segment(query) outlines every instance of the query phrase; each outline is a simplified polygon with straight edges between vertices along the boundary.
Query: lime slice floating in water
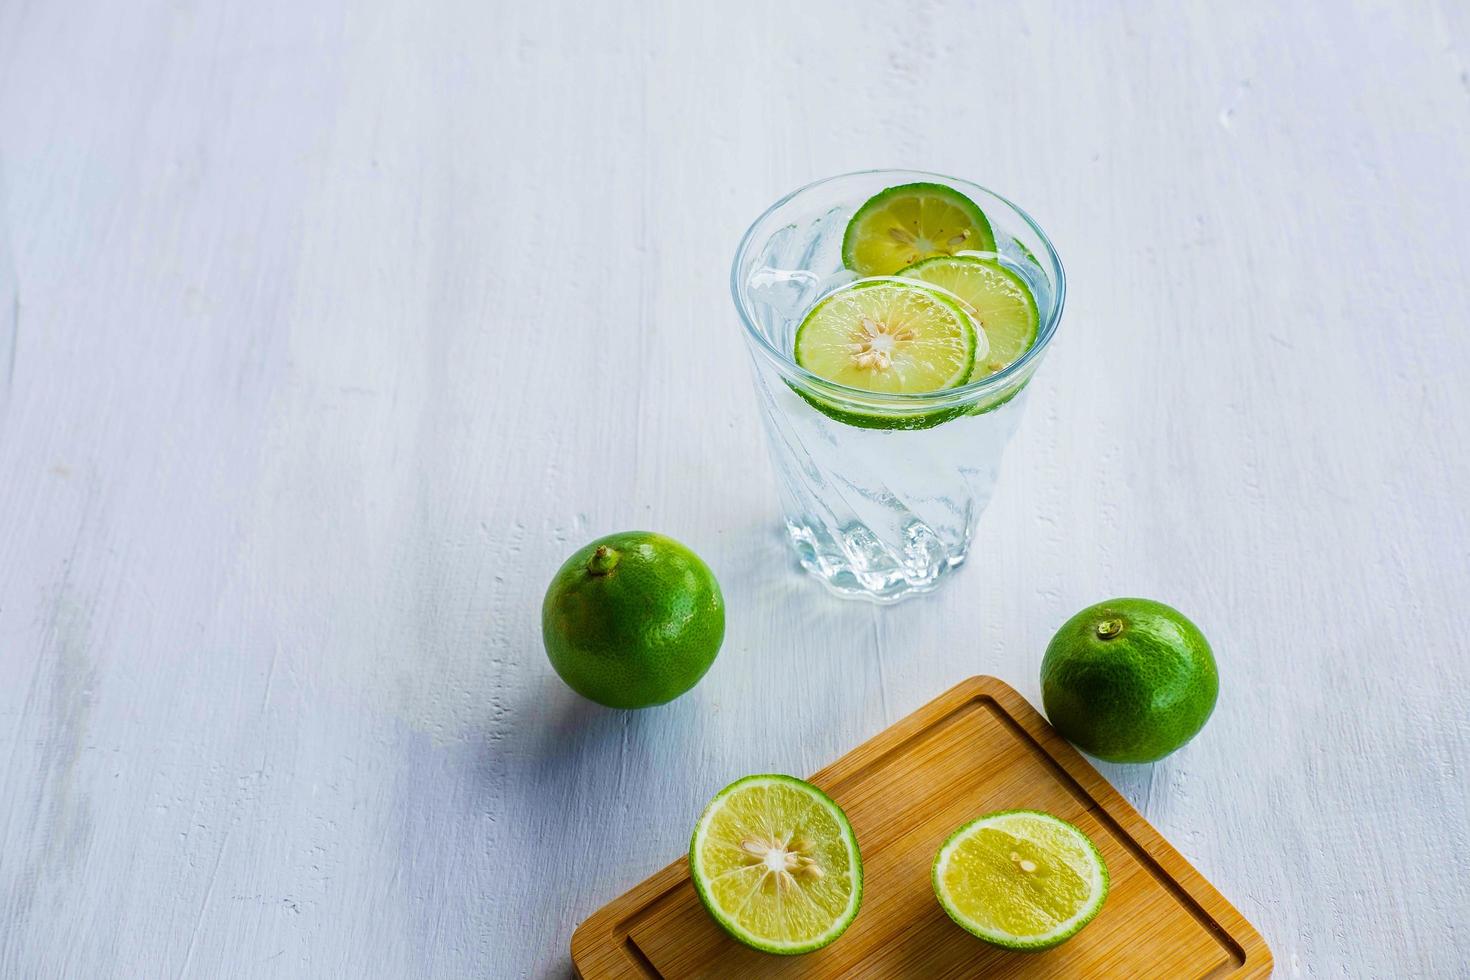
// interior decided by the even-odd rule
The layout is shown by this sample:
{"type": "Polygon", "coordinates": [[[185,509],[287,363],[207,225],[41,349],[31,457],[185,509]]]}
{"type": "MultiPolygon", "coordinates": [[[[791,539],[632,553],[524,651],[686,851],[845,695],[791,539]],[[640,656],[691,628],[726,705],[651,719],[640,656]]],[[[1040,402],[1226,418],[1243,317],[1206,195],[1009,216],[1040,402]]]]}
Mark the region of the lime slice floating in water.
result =
{"type": "Polygon", "coordinates": [[[960,192],[943,184],[924,182],[889,187],[866,201],[851,218],[844,235],[842,251],[844,266],[864,276],[891,275],[916,262],[937,255],[952,255],[961,251],[993,251],[996,243],[988,219],[976,204],[960,192]]]}
{"type": "Polygon", "coordinates": [[[988,339],[988,354],[977,357],[970,380],[975,381],[999,372],[1025,353],[1036,342],[1039,322],[1038,306],[1031,290],[1021,278],[995,261],[968,256],[939,256],[922,260],[898,273],[901,277],[915,279],[944,289],[956,297],[988,339]]]}
{"type": "Polygon", "coordinates": [[[715,920],[737,940],[762,951],[781,954],[805,953],[825,946],[842,934],[857,915],[862,893],[862,865],[855,836],[843,810],[822,791],[801,780],[781,775],[753,775],[734,782],[715,796],[702,815],[691,838],[689,871],[702,902],[715,920]]]}
{"type": "Polygon", "coordinates": [[[963,384],[970,376],[977,356],[984,357],[989,346],[970,318],[954,300],[921,285],[894,279],[863,280],[835,290],[816,304],[797,329],[794,344],[795,363],[818,376],[846,386],[884,394],[914,394],[937,391],[963,384]]]}
{"type": "Polygon", "coordinates": [[[958,829],[941,848],[933,866],[933,885],[940,904],[958,925],[987,942],[1012,950],[1043,950],[1059,944],[1079,932],[1099,911],[1110,887],[1107,869],[1094,844],[1082,831],[1065,821],[1040,811],[1014,810],[986,815],[958,829]]]}
{"type": "MultiPolygon", "coordinates": [[[[984,357],[989,345],[955,299],[918,282],[891,278],[864,279],[833,291],[815,305],[797,329],[792,352],[796,363],[823,379],[882,395],[904,395],[940,391],[965,383],[972,371],[976,356],[984,357]]],[[[911,405],[854,405],[792,385],[794,391],[820,412],[843,424],[876,429],[918,429],[931,427],[972,410],[965,404],[934,409],[911,405]]]]}

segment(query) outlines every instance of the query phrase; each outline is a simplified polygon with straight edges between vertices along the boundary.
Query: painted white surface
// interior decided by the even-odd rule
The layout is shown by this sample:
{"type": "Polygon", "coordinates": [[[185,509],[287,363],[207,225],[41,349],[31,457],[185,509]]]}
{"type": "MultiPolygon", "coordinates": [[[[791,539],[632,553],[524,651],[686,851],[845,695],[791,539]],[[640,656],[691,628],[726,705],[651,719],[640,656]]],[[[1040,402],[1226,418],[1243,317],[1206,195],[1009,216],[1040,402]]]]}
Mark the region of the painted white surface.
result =
{"type": "Polygon", "coordinates": [[[1106,773],[1267,935],[1283,976],[1452,976],[1470,972],[1470,535],[1464,502],[1470,479],[1470,14],[1458,3],[1134,4],[626,3],[7,0],[0,4],[0,136],[21,299],[14,384],[0,440],[0,976],[560,976],[577,922],[679,852],[702,802],[729,779],[754,770],[812,771],[969,674],[993,672],[1036,700],[1039,657],[1053,629],[1078,607],[1115,594],[1156,595],[1191,613],[1217,645],[1224,699],[1203,736],[1166,763],[1106,773]],[[967,570],[938,596],[887,610],[838,602],[793,572],[774,530],[775,498],[726,284],[727,263],[744,225],[780,193],[817,176],[875,165],[914,165],[973,177],[1021,201],[1051,233],[1070,270],[1070,304],[967,570]],[[599,533],[652,527],[690,543],[720,574],[731,614],[725,651],[702,685],[672,706],[635,715],[600,710],[562,688],[539,648],[540,593],[567,551],[599,533]]]}

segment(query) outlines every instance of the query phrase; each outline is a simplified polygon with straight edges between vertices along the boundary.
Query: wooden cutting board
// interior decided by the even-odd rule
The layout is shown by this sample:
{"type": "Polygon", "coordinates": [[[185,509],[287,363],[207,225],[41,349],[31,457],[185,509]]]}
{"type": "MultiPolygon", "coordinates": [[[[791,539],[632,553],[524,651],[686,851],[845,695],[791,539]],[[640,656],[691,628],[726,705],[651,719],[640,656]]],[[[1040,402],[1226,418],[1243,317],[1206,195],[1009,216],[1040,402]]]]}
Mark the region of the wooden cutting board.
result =
{"type": "Polygon", "coordinates": [[[856,832],[864,862],[865,884],[861,910],[849,930],[831,946],[804,956],[782,957],[759,953],[729,939],[700,906],[683,857],[597,912],[574,933],[571,945],[575,969],[584,980],[608,978],[769,977],[1264,977],[1272,970],[1269,950],[1257,931],[1014,690],[993,677],[976,677],[962,683],[810,778],[844,807],[856,832]],[[1098,844],[1111,875],[1111,891],[1098,917],[1073,939],[1043,954],[1012,953],[992,948],[951,923],[933,897],[929,876],[933,857],[952,829],[986,812],[1015,808],[1043,809],[1078,825],[1098,844]]]}

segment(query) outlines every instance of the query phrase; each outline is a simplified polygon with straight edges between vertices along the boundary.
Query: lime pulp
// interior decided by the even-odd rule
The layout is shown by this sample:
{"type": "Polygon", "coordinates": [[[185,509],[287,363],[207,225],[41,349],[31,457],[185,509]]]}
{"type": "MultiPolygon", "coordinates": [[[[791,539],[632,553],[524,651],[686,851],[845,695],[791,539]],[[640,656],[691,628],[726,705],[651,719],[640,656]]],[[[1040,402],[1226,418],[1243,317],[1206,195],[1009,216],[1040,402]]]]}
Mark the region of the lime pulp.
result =
{"type": "Polygon", "coordinates": [[[916,394],[947,389],[967,382],[978,356],[984,357],[989,347],[970,317],[953,299],[917,283],[889,278],[861,280],[833,291],[815,305],[796,330],[793,353],[796,363],[819,377],[845,386],[883,394],[916,394]]]}
{"type": "Polygon", "coordinates": [[[844,266],[864,276],[890,275],[925,258],[965,251],[993,251],[996,241],[985,213],[964,194],[947,185],[925,181],[890,187],[873,196],[858,209],[845,230],[842,250],[844,266]]]}
{"type": "Polygon", "coordinates": [[[955,922],[974,935],[997,946],[1017,950],[1043,950],[1061,944],[1082,929],[1099,911],[1110,887],[1107,869],[1094,843],[1076,826],[1041,811],[1013,810],[986,815],[958,829],[940,849],[933,867],[933,886],[940,904],[955,922]]]}
{"type": "Polygon", "coordinates": [[[690,875],[702,902],[718,924],[740,942],[768,953],[802,954],[825,946],[841,935],[856,917],[862,896],[862,865],[855,836],[843,810],[817,787],[788,775],[753,775],[726,786],[707,806],[692,835],[689,857],[690,875]]]}
{"type": "Polygon", "coordinates": [[[977,381],[1003,370],[1031,348],[1037,339],[1039,323],[1038,307],[1031,290],[1020,277],[993,259],[963,256],[938,256],[922,260],[900,271],[898,276],[924,282],[945,290],[954,296],[988,339],[988,353],[977,356],[969,382],[977,381]]]}

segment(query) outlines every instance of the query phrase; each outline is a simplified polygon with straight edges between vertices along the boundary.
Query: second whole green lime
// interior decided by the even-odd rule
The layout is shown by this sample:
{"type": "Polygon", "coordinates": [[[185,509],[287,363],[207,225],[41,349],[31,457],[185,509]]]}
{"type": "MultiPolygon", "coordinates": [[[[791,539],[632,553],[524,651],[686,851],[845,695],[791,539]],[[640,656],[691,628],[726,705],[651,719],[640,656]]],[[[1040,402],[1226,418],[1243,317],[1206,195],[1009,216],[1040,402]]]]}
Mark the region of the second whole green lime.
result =
{"type": "Polygon", "coordinates": [[[665,703],[693,688],[711,666],[723,641],[725,626],[724,600],[714,574],[696,554],[675,540],[652,532],[630,531],[599,538],[573,554],[556,573],[546,593],[542,611],[543,640],[549,660],[560,677],[579,694],[611,708],[641,708],[665,703]]]}
{"type": "Polygon", "coordinates": [[[1047,648],[1041,670],[1043,704],[1052,726],[1088,754],[1109,762],[1154,762],[1183,746],[1199,732],[1213,711],[1218,693],[1218,674],[1213,652],[1200,630],[1183,614],[1165,604],[1148,599],[1120,598],[1090,606],[1069,619],[1057,632],[1047,648]]]}

